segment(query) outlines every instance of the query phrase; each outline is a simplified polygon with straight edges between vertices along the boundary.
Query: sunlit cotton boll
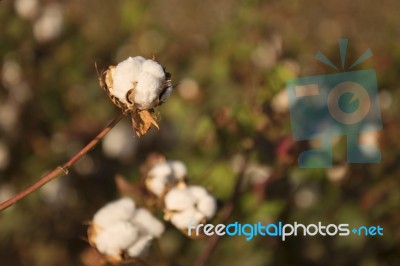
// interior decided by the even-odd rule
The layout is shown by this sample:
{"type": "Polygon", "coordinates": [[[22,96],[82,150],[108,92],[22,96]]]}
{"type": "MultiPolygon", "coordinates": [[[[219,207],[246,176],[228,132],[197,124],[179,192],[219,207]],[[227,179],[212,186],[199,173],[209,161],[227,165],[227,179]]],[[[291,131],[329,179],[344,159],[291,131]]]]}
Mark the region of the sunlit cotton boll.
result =
{"type": "Polygon", "coordinates": [[[132,219],[135,209],[135,203],[129,198],[123,198],[117,201],[109,203],[103,207],[94,215],[93,222],[97,225],[101,227],[106,227],[118,221],[127,221],[132,219]]]}
{"type": "Polygon", "coordinates": [[[21,82],[22,78],[22,72],[21,67],[17,61],[13,60],[6,60],[3,65],[2,68],[2,82],[4,86],[8,88],[13,87],[17,85],[21,82]]]}
{"type": "Polygon", "coordinates": [[[333,168],[328,168],[326,173],[329,180],[333,182],[337,182],[342,180],[346,175],[348,171],[348,165],[346,164],[342,165],[338,165],[331,167],[333,168]]]}
{"type": "Polygon", "coordinates": [[[63,17],[63,10],[62,6],[56,3],[54,3],[46,6],[43,11],[41,15],[35,22],[33,26],[33,31],[36,41],[43,43],[48,42],[53,40],[59,36],[62,30],[64,18],[63,17]]]}
{"type": "Polygon", "coordinates": [[[14,3],[14,7],[16,11],[16,12],[21,18],[29,20],[34,19],[38,13],[39,9],[39,4],[38,0],[15,0],[14,3]]]}
{"type": "Polygon", "coordinates": [[[120,255],[123,250],[127,249],[134,244],[137,239],[139,234],[137,229],[128,222],[122,222],[118,222],[108,227],[104,228],[95,236],[94,241],[98,250],[102,253],[107,255],[116,257],[120,255]]]}
{"type": "Polygon", "coordinates": [[[180,182],[183,182],[187,174],[187,169],[185,165],[179,161],[175,161],[170,160],[163,162],[159,163],[153,166],[148,173],[145,184],[147,189],[154,194],[159,197],[163,195],[167,188],[176,184],[180,182]]]}
{"type": "Polygon", "coordinates": [[[176,227],[181,230],[187,229],[189,225],[196,225],[201,222],[209,220],[214,216],[217,209],[217,204],[216,199],[212,196],[201,186],[188,186],[184,188],[174,188],[169,191],[164,198],[165,209],[165,219],[170,221],[176,227]]]}
{"type": "Polygon", "coordinates": [[[127,94],[130,90],[134,89],[133,99],[129,99],[138,109],[149,109],[158,105],[162,101],[166,100],[172,92],[172,88],[166,79],[166,74],[162,66],[157,61],[146,59],[140,56],[135,57],[130,57],[117,65],[112,73],[113,83],[112,93],[122,102],[126,104],[133,104],[129,102],[128,103],[127,94]]]}
{"type": "Polygon", "coordinates": [[[271,101],[271,107],[273,111],[279,114],[283,114],[288,112],[289,110],[289,102],[287,94],[285,89],[282,89],[279,93],[274,96],[271,101]]]}
{"type": "Polygon", "coordinates": [[[137,227],[142,231],[152,236],[156,237],[160,237],[164,231],[164,225],[157,219],[147,210],[143,208],[138,208],[135,212],[133,218],[132,216],[131,223],[133,224],[137,227]]]}
{"type": "Polygon", "coordinates": [[[311,207],[315,204],[317,200],[317,197],[316,192],[309,188],[302,188],[304,189],[300,189],[295,195],[295,202],[298,207],[306,209],[311,207]]]}
{"type": "Polygon", "coordinates": [[[127,256],[132,258],[141,256],[146,254],[153,238],[161,236],[164,231],[164,225],[147,210],[143,208],[135,208],[135,204],[133,200],[129,198],[123,198],[116,201],[109,203],[102,208],[95,214],[92,222],[88,230],[88,236],[89,242],[101,252],[110,263],[121,263],[127,256]]]}

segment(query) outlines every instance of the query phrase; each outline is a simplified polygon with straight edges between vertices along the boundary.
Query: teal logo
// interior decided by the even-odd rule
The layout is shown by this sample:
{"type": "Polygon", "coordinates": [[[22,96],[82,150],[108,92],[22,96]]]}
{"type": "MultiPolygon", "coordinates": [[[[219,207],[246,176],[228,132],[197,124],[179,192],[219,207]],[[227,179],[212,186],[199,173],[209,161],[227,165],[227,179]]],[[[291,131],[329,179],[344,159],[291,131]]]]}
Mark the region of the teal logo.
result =
{"type": "MultiPolygon", "coordinates": [[[[350,66],[346,68],[346,55],[348,39],[339,39],[339,45],[341,60],[341,72],[330,74],[304,77],[288,80],[286,89],[288,94],[291,119],[291,126],[293,138],[298,141],[317,139],[321,139],[321,148],[308,150],[300,154],[298,161],[300,168],[327,168],[332,167],[332,138],[339,136],[345,136],[347,140],[347,163],[379,163],[381,159],[381,152],[375,147],[358,144],[359,134],[382,129],[381,113],[380,113],[376,72],[372,69],[354,71],[353,68],[372,56],[370,48],[364,53],[350,66]]],[[[340,69],[319,51],[315,58],[336,70],[340,69]]]]}

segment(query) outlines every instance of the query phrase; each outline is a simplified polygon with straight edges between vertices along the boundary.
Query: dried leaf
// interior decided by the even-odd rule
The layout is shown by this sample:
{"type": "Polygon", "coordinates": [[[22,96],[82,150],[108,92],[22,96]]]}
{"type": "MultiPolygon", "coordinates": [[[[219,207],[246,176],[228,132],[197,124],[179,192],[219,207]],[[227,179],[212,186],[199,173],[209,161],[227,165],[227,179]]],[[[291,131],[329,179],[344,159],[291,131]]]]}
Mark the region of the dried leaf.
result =
{"type": "Polygon", "coordinates": [[[131,115],[132,125],[135,132],[138,137],[142,136],[147,133],[147,132],[150,128],[152,124],[153,125],[158,129],[159,129],[159,127],[156,121],[156,118],[153,110],[139,110],[137,109],[131,113],[131,115]]]}

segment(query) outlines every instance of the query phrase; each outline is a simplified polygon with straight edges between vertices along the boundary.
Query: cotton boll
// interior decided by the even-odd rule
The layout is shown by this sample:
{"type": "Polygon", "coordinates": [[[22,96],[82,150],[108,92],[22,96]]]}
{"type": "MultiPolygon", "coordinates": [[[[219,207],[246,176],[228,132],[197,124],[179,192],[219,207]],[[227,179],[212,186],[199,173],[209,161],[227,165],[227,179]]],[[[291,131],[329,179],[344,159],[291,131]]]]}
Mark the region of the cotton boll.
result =
{"type": "Polygon", "coordinates": [[[165,190],[168,180],[172,174],[172,169],[168,164],[164,163],[159,163],[161,164],[156,164],[148,173],[148,177],[146,180],[146,185],[147,189],[156,195],[160,197],[165,190]]]}
{"type": "Polygon", "coordinates": [[[119,200],[109,203],[102,208],[94,215],[93,221],[98,227],[104,228],[114,224],[115,223],[121,221],[125,221],[130,220],[133,216],[135,209],[135,204],[132,199],[128,198],[123,198],[119,200]]]}
{"type": "Polygon", "coordinates": [[[211,219],[215,214],[217,208],[217,204],[215,198],[209,195],[207,195],[199,201],[197,205],[197,209],[203,214],[205,215],[207,219],[211,219]]]}
{"type": "Polygon", "coordinates": [[[171,175],[172,173],[172,169],[170,165],[166,163],[159,163],[152,167],[150,171],[148,172],[148,176],[153,177],[159,177],[166,178],[166,177],[171,175]]]}
{"type": "Polygon", "coordinates": [[[122,250],[126,249],[130,246],[137,240],[138,236],[138,230],[131,225],[130,223],[126,222],[119,222],[108,228],[104,230],[100,230],[95,237],[94,242],[96,244],[96,248],[102,253],[107,255],[112,256],[118,257],[122,250]]]}
{"type": "Polygon", "coordinates": [[[164,200],[165,206],[168,210],[176,211],[180,211],[188,209],[193,207],[195,203],[195,199],[187,189],[174,188],[169,191],[166,195],[164,200]]]}
{"type": "Polygon", "coordinates": [[[142,256],[147,252],[149,247],[150,247],[153,237],[149,235],[142,235],[133,245],[128,248],[127,252],[130,257],[138,257],[142,256]]]}
{"type": "Polygon", "coordinates": [[[137,56],[135,57],[131,57],[119,63],[112,74],[113,82],[113,93],[122,103],[127,103],[126,99],[126,95],[129,90],[133,89],[135,83],[138,82],[139,76],[142,70],[142,65],[145,60],[142,56],[137,56]]]}
{"type": "Polygon", "coordinates": [[[184,211],[177,213],[173,214],[170,219],[172,224],[179,229],[183,230],[188,228],[189,225],[197,226],[204,218],[204,215],[193,208],[191,208],[184,211]]]}
{"type": "Polygon", "coordinates": [[[58,4],[54,3],[55,4],[50,4],[44,8],[42,15],[35,22],[33,26],[33,30],[35,38],[39,42],[47,42],[52,40],[56,38],[61,32],[63,24],[63,13],[62,6],[58,4]]]}
{"type": "Polygon", "coordinates": [[[151,192],[157,196],[160,197],[165,190],[166,186],[166,180],[164,177],[156,176],[158,177],[147,179],[146,182],[146,188],[151,192]]]}
{"type": "Polygon", "coordinates": [[[139,228],[141,232],[144,232],[155,237],[160,237],[161,235],[164,231],[164,225],[157,219],[147,210],[143,208],[140,208],[136,210],[134,215],[131,221],[133,225],[134,225],[139,228]]]}
{"type": "Polygon", "coordinates": [[[15,0],[14,5],[14,7],[17,13],[21,18],[31,20],[29,19],[33,19],[37,14],[39,10],[39,5],[38,0],[15,0]]]}
{"type": "Polygon", "coordinates": [[[187,174],[187,169],[185,165],[180,161],[170,161],[170,165],[172,169],[174,175],[176,179],[181,180],[185,179],[184,178],[187,174]]]}

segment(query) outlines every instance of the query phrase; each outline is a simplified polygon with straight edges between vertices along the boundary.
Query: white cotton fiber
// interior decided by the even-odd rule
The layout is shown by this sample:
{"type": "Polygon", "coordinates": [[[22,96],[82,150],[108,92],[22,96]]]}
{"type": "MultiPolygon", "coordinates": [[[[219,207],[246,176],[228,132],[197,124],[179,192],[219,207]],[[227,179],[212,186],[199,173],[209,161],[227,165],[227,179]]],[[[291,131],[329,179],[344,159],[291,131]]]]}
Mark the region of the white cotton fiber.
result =
{"type": "Polygon", "coordinates": [[[138,240],[131,246],[127,249],[127,252],[130,257],[139,257],[145,255],[145,254],[148,250],[149,246],[150,247],[153,237],[149,235],[142,235],[144,236],[140,236],[138,240]]]}
{"type": "Polygon", "coordinates": [[[148,190],[157,196],[160,197],[164,191],[166,187],[166,179],[163,177],[158,176],[156,177],[147,179],[146,182],[146,186],[148,190]]]}
{"type": "Polygon", "coordinates": [[[94,241],[98,250],[102,253],[111,256],[118,256],[124,250],[131,246],[137,240],[138,236],[138,230],[132,226],[129,222],[118,222],[104,230],[100,230],[95,237],[94,241]]]}
{"type": "Polygon", "coordinates": [[[164,162],[163,163],[159,163],[153,166],[150,171],[149,170],[148,176],[153,177],[160,177],[165,178],[172,174],[172,170],[171,166],[164,162]]]}
{"type": "Polygon", "coordinates": [[[172,215],[170,220],[173,225],[179,229],[183,229],[181,230],[187,229],[189,225],[197,226],[204,218],[204,215],[199,212],[193,208],[191,208],[181,212],[175,213],[172,215]]]}
{"type": "Polygon", "coordinates": [[[138,82],[136,86],[135,93],[135,104],[141,109],[148,109],[153,107],[154,103],[158,103],[158,99],[161,92],[163,88],[162,83],[163,85],[164,78],[158,78],[146,72],[142,72],[139,77],[138,82]]]}
{"type": "Polygon", "coordinates": [[[217,204],[215,198],[209,195],[207,195],[200,200],[197,205],[197,209],[202,213],[204,214],[207,219],[211,219],[215,214],[217,208],[217,204]]]}
{"type": "Polygon", "coordinates": [[[172,169],[175,179],[179,180],[183,180],[184,178],[187,174],[187,169],[185,165],[180,161],[168,161],[172,169]]]}
{"type": "Polygon", "coordinates": [[[165,206],[168,210],[176,211],[180,211],[188,209],[193,207],[195,203],[195,199],[187,189],[174,188],[169,191],[166,195],[164,200],[165,206]]]}
{"type": "Polygon", "coordinates": [[[187,188],[191,194],[196,200],[197,201],[199,201],[205,197],[207,197],[209,195],[206,189],[203,187],[195,185],[190,185],[192,186],[188,186],[187,188]]]}
{"type": "Polygon", "coordinates": [[[126,94],[129,90],[133,88],[133,84],[138,81],[139,76],[141,72],[143,62],[147,60],[140,56],[131,57],[119,63],[116,67],[112,76],[113,80],[113,92],[116,97],[123,103],[127,103],[126,98],[126,94]]]}
{"type": "Polygon", "coordinates": [[[133,225],[137,227],[140,231],[141,233],[145,233],[155,237],[160,237],[161,235],[164,231],[164,225],[157,219],[147,210],[143,208],[138,208],[140,209],[137,209],[131,221],[133,225]]]}
{"type": "Polygon", "coordinates": [[[93,219],[94,224],[99,227],[104,228],[113,224],[120,221],[126,221],[132,218],[135,210],[135,204],[132,199],[128,198],[123,198],[116,201],[109,203],[96,212],[93,219]]]}

